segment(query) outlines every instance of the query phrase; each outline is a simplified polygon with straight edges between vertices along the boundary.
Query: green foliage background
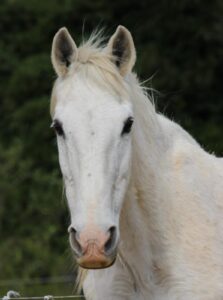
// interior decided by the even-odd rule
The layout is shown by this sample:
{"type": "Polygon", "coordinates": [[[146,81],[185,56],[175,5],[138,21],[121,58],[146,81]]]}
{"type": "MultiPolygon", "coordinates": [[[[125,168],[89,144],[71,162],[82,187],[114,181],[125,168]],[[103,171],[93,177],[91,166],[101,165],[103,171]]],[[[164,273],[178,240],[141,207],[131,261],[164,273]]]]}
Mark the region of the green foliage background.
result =
{"type": "MultiPolygon", "coordinates": [[[[135,69],[143,81],[153,75],[150,85],[161,92],[156,102],[158,109],[182,124],[209,151],[213,151],[220,156],[223,152],[222,127],[223,103],[223,1],[219,0],[208,1],[204,0],[171,0],[123,0],[117,1],[93,0],[1,0],[0,5],[0,213],[0,280],[15,278],[27,278],[55,276],[72,273],[73,263],[69,249],[66,229],[69,223],[69,216],[62,195],[62,183],[57,161],[57,152],[54,134],[50,131],[49,102],[50,92],[55,76],[50,63],[51,42],[56,31],[64,25],[68,28],[77,42],[81,41],[83,23],[86,37],[97,26],[105,26],[107,35],[112,34],[118,24],[123,24],[132,32],[139,57],[135,69]]],[[[7,289],[0,286],[0,296],[7,289]]]]}

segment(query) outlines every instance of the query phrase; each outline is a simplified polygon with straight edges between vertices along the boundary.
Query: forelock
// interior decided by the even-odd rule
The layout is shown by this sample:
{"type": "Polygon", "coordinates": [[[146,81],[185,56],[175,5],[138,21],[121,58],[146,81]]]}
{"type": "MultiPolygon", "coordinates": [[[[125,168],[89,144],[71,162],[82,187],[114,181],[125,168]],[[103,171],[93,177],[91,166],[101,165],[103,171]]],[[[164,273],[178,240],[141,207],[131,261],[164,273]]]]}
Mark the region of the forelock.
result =
{"type": "MultiPolygon", "coordinates": [[[[69,71],[64,79],[74,76],[78,73],[82,75],[85,80],[93,81],[99,86],[103,89],[107,89],[109,92],[114,93],[121,97],[125,96],[127,91],[125,82],[123,78],[120,74],[118,69],[113,62],[113,58],[111,54],[106,51],[105,40],[104,36],[102,35],[102,31],[97,31],[92,34],[88,40],[83,42],[78,49],[78,53],[75,60],[72,63],[69,71]]],[[[53,88],[51,99],[51,115],[53,115],[57,101],[55,93],[55,89],[53,88]]],[[[55,85],[56,87],[57,82],[56,80],[55,85]]]]}

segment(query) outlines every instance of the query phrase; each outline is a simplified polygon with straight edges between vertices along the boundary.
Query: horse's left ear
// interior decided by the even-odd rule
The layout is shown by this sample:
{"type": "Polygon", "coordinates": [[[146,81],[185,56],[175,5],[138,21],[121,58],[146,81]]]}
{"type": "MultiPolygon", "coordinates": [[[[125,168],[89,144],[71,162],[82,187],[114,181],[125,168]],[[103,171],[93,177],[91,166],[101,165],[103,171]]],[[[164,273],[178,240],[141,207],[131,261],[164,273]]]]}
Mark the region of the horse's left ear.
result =
{"type": "Polygon", "coordinates": [[[111,55],[122,76],[124,76],[131,72],[136,60],[136,53],[134,44],[132,36],[130,32],[123,26],[119,25],[116,30],[116,31],[110,39],[107,46],[107,50],[110,55],[111,55]]]}

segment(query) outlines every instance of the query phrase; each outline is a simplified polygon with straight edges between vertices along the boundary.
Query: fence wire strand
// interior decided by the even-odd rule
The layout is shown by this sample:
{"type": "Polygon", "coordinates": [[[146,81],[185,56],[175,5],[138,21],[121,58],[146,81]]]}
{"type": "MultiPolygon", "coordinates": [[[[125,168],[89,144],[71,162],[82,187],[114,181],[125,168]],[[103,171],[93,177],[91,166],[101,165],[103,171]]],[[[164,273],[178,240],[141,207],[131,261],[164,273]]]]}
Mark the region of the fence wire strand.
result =
{"type": "Polygon", "coordinates": [[[63,299],[80,298],[84,298],[84,296],[82,295],[70,295],[66,296],[51,296],[48,298],[45,297],[47,296],[43,296],[27,297],[23,297],[9,298],[6,296],[5,295],[2,299],[1,297],[0,300],[5,300],[9,299],[18,300],[28,300],[30,299],[37,300],[56,299],[63,299]]]}
{"type": "Polygon", "coordinates": [[[57,296],[49,295],[43,296],[25,297],[21,297],[19,293],[15,291],[8,291],[8,292],[5,297],[0,298],[0,300],[35,300],[46,300],[63,299],[69,299],[86,298],[82,295],[65,295],[57,296]]]}
{"type": "Polygon", "coordinates": [[[12,297],[13,298],[5,296],[2,298],[0,298],[0,300],[11,300],[9,299],[18,300],[32,300],[30,299],[37,300],[45,300],[62,299],[70,299],[74,298],[72,299],[80,298],[84,299],[84,296],[82,295],[76,295],[60,296],[53,296],[49,295],[51,296],[44,296],[28,297],[14,297],[16,298],[12,297]]]}

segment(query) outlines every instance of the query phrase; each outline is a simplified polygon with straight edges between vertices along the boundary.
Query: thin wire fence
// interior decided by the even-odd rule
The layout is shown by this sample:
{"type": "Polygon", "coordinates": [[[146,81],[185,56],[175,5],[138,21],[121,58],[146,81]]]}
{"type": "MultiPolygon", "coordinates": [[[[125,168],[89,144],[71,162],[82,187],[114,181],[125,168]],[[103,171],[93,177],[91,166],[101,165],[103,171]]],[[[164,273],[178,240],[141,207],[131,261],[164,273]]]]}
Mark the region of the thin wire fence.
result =
{"type": "Polygon", "coordinates": [[[23,297],[9,298],[6,296],[5,296],[1,298],[0,299],[1,300],[6,300],[10,299],[17,300],[27,300],[31,299],[36,300],[46,300],[50,299],[48,300],[59,299],[68,299],[66,298],[71,299],[76,298],[80,299],[80,298],[84,299],[84,296],[82,295],[77,295],[61,296],[51,296],[51,294],[49,298],[49,296],[41,296],[27,297],[23,297]]]}
{"type": "MultiPolygon", "coordinates": [[[[30,294],[33,292],[35,294],[39,289],[38,285],[42,287],[45,286],[45,291],[44,293],[42,288],[41,288],[43,295],[47,293],[48,288],[48,285],[52,285],[65,284],[69,286],[71,283],[73,284],[75,280],[75,276],[70,275],[64,276],[59,276],[39,278],[35,278],[29,279],[31,278],[20,279],[16,278],[8,280],[0,280],[0,287],[16,287],[20,290],[21,287],[24,286],[30,287],[34,286],[37,288],[33,289],[32,287],[32,291],[30,294]]],[[[82,295],[70,295],[75,289],[74,288],[72,292],[70,289],[70,293],[69,295],[69,291],[67,296],[66,292],[62,295],[55,296],[51,295],[41,296],[22,296],[17,292],[9,289],[5,296],[0,294],[0,300],[36,300],[40,300],[73,299],[84,299],[86,298],[82,295]]],[[[59,289],[57,289],[53,291],[57,294],[58,290],[59,289]]],[[[27,288],[25,293],[23,290],[24,294],[27,294],[27,288]]],[[[5,288],[5,292],[7,291],[5,288]]]]}
{"type": "Polygon", "coordinates": [[[0,300],[12,300],[10,299],[17,300],[46,300],[63,299],[83,299],[86,298],[82,295],[65,295],[57,296],[49,295],[43,296],[25,297],[20,297],[19,293],[15,291],[8,291],[8,292],[5,297],[0,298],[0,300]]]}

